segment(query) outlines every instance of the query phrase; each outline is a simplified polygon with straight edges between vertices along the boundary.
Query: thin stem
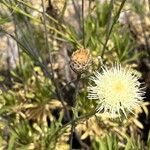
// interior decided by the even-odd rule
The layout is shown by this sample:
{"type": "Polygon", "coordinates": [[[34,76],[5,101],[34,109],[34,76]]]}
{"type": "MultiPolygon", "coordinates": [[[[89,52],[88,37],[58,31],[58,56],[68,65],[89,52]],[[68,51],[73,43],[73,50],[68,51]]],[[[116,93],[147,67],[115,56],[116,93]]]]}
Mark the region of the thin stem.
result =
{"type": "Polygon", "coordinates": [[[64,125],[55,132],[49,139],[49,141],[50,141],[54,140],[52,139],[56,137],[56,138],[60,136],[67,128],[75,122],[77,122],[81,121],[85,119],[87,119],[96,114],[96,113],[95,109],[94,111],[92,111],[89,113],[81,116],[77,118],[72,120],[64,125]]]}
{"type": "Polygon", "coordinates": [[[85,32],[84,19],[84,0],[82,0],[82,27],[83,41],[83,45],[85,49],[85,32]]]}
{"type": "Polygon", "coordinates": [[[148,0],[149,11],[150,13],[150,0],[148,0]]]}
{"type": "MultiPolygon", "coordinates": [[[[75,85],[76,89],[74,94],[73,107],[74,108],[76,108],[76,101],[79,88],[79,83],[81,75],[79,75],[81,74],[77,75],[76,86],[75,85]]],[[[72,122],[71,132],[70,141],[70,149],[72,149],[73,137],[73,135],[75,127],[75,122],[72,122]]],[[[73,119],[75,119],[74,113],[73,115],[73,119]]]]}
{"type": "Polygon", "coordinates": [[[78,7],[76,2],[78,1],[75,2],[75,0],[72,0],[73,8],[74,6],[75,13],[77,17],[77,19],[79,26],[80,32],[82,28],[81,26],[81,22],[80,11],[79,5],[78,7]]]}
{"type": "MultiPolygon", "coordinates": [[[[85,143],[83,143],[78,134],[76,130],[75,129],[76,122],[77,121],[73,121],[71,125],[72,125],[71,128],[70,144],[70,150],[72,150],[73,138],[73,133],[75,133],[77,139],[81,146],[86,149],[90,149],[89,148],[85,143]]],[[[76,86],[75,85],[76,89],[74,95],[73,108],[75,108],[76,110],[77,102],[77,98],[79,91],[79,83],[81,78],[81,74],[79,74],[77,75],[76,86]]],[[[76,119],[74,113],[73,115],[73,119],[75,120],[76,119]]]]}
{"type": "MultiPolygon", "coordinates": [[[[70,85],[71,83],[75,83],[77,79],[74,79],[70,81],[66,83],[67,84],[63,86],[60,90],[62,90],[66,87],[70,85]]],[[[82,80],[80,79],[84,80],[88,78],[92,75],[94,74],[92,73],[90,74],[89,74],[79,79],[82,80]]]]}
{"type": "Polygon", "coordinates": [[[65,0],[65,2],[61,13],[60,20],[64,20],[63,19],[67,6],[68,0],[65,0]]]}
{"type": "MultiPolygon", "coordinates": [[[[18,58],[19,63],[18,61],[20,69],[20,70],[23,74],[23,65],[21,59],[21,52],[18,42],[15,41],[17,44],[18,58]]],[[[15,36],[18,40],[18,36],[17,29],[18,21],[15,15],[13,15],[12,19],[13,17],[13,20],[15,29],[14,33],[15,31],[15,36]]],[[[22,81],[25,93],[25,97],[26,96],[26,92],[25,83],[24,75],[23,78],[23,80],[22,81]]],[[[9,0],[10,2],[11,5],[13,3],[9,0]]],[[[11,7],[10,10],[12,11],[11,7]]]]}
{"type": "MultiPolygon", "coordinates": [[[[52,73],[52,79],[56,88],[56,92],[58,97],[59,98],[66,113],[67,117],[67,118],[70,122],[71,118],[71,117],[65,105],[62,94],[61,95],[61,90],[59,88],[57,80],[54,79],[54,75],[52,66],[51,57],[50,53],[49,52],[50,57],[50,61],[52,73]]],[[[46,23],[46,19],[44,7],[44,3],[43,0],[42,0],[43,14],[44,19],[44,23],[46,38],[46,43],[48,50],[49,48],[48,41],[47,28],[46,23]]],[[[78,76],[77,79],[77,86],[80,79],[81,76],[78,76]]],[[[77,140],[80,141],[81,144],[83,142],[79,139],[77,140]]],[[[77,132],[75,131],[76,135],[78,136],[77,132]]],[[[73,130],[75,130],[74,128],[74,124],[73,126],[73,130]]],[[[77,94],[76,92],[75,96],[77,94]]]]}
{"type": "Polygon", "coordinates": [[[109,31],[108,29],[108,33],[105,41],[104,46],[102,50],[101,56],[102,60],[103,58],[107,44],[112,31],[112,30],[118,19],[121,11],[126,1],[127,0],[123,0],[117,13],[115,17],[114,18],[113,23],[111,25],[109,31]]]}
{"type": "MultiPolygon", "coordinates": [[[[66,113],[68,121],[69,120],[71,119],[70,115],[65,105],[62,94],[61,95],[61,90],[59,88],[57,80],[54,79],[54,74],[52,66],[51,54],[49,51],[50,63],[52,74],[52,80],[56,89],[57,96],[59,100],[60,100],[65,111],[66,113]]],[[[43,13],[44,21],[45,32],[46,38],[46,43],[48,50],[49,48],[48,41],[47,28],[46,23],[46,19],[44,5],[44,1],[42,0],[43,13]]],[[[51,74],[47,71],[48,73],[49,76],[51,74]]],[[[46,69],[47,70],[47,66],[46,69]]]]}
{"type": "Polygon", "coordinates": [[[43,14],[43,18],[44,20],[43,21],[45,33],[45,40],[48,51],[50,64],[51,69],[53,77],[54,77],[54,75],[52,67],[52,60],[50,59],[52,59],[49,46],[48,41],[48,33],[47,35],[48,31],[47,33],[46,21],[45,10],[44,2],[45,1],[41,0],[42,2],[43,14]]]}
{"type": "Polygon", "coordinates": [[[150,58],[150,53],[149,48],[150,48],[148,40],[148,37],[145,32],[144,27],[142,23],[142,16],[140,15],[139,14],[140,18],[140,22],[142,30],[144,37],[145,44],[146,50],[150,58]]]}
{"type": "MultiPolygon", "coordinates": [[[[73,107],[74,108],[76,108],[76,101],[79,88],[79,83],[81,75],[79,74],[77,75],[76,86],[75,85],[76,89],[74,94],[73,107]]],[[[73,135],[75,127],[75,122],[72,122],[71,132],[70,141],[70,149],[72,149],[73,137],[73,135]]],[[[74,113],[73,115],[73,119],[75,119],[74,113]]]]}

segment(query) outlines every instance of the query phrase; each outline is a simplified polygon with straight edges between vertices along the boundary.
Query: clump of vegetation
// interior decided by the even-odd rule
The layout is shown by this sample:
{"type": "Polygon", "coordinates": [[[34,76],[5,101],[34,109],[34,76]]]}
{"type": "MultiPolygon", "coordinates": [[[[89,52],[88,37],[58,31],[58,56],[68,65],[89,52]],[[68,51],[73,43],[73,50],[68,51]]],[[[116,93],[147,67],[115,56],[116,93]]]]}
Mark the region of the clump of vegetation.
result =
{"type": "Polygon", "coordinates": [[[62,149],[66,150],[70,149],[117,150],[121,149],[130,150],[137,150],[150,149],[150,137],[148,125],[150,124],[149,115],[149,100],[150,88],[149,83],[150,45],[149,32],[150,21],[148,17],[150,9],[148,1],[140,0],[105,1],[99,0],[65,0],[59,1],[51,0],[47,1],[41,0],[33,1],[35,0],[1,0],[0,5],[0,36],[1,40],[0,53],[1,60],[7,63],[1,63],[0,68],[0,149],[17,150],[41,150],[62,149]]]}

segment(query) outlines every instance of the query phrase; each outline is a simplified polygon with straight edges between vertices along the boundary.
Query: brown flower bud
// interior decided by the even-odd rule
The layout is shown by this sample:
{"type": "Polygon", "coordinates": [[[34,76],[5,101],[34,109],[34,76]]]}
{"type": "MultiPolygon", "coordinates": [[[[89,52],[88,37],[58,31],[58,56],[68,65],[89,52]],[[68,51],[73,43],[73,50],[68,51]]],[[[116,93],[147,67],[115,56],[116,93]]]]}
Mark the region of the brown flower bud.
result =
{"type": "Polygon", "coordinates": [[[91,63],[91,57],[90,53],[88,49],[82,49],[84,48],[80,49],[79,49],[74,52],[73,53],[71,57],[70,64],[70,66],[73,71],[77,73],[82,73],[86,71],[91,63]]]}

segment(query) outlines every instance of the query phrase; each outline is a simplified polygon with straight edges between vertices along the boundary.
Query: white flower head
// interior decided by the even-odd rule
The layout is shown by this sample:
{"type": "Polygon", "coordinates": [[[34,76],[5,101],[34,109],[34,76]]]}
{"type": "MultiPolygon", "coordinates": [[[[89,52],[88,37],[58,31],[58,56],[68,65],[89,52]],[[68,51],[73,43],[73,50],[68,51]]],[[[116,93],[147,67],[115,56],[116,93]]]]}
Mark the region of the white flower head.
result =
{"type": "Polygon", "coordinates": [[[88,98],[97,100],[98,105],[97,108],[98,112],[110,113],[110,117],[117,116],[115,115],[120,116],[121,111],[126,117],[126,111],[132,112],[135,107],[139,106],[143,99],[144,91],[142,87],[141,88],[141,83],[137,80],[139,80],[139,76],[129,68],[124,68],[120,65],[119,64],[115,64],[112,68],[109,69],[105,66],[102,67],[102,72],[97,72],[96,71],[95,76],[91,77],[91,80],[96,84],[94,85],[90,85],[88,89],[88,98]]]}

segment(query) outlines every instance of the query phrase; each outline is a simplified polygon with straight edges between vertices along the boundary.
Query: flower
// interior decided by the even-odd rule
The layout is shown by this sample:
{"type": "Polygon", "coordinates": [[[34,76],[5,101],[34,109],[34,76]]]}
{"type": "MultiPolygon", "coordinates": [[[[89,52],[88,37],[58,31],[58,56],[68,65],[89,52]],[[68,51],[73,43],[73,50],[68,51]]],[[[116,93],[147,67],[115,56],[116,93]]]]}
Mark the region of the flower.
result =
{"type": "Polygon", "coordinates": [[[81,73],[87,70],[89,66],[91,63],[91,57],[90,53],[88,49],[84,49],[82,48],[77,50],[72,54],[70,62],[70,66],[73,71],[77,73],[81,73]]]}
{"type": "Polygon", "coordinates": [[[108,67],[104,66],[102,68],[102,72],[97,72],[96,71],[95,76],[91,77],[91,80],[96,84],[94,85],[90,85],[88,89],[88,98],[97,100],[98,105],[97,108],[98,112],[100,112],[109,113],[111,117],[116,116],[120,116],[120,112],[124,112],[123,113],[127,118],[126,111],[127,109],[129,112],[133,112],[133,109],[138,106],[139,106],[143,99],[144,91],[142,87],[141,88],[141,83],[138,81],[140,77],[135,72],[128,68],[124,68],[119,64],[114,64],[112,68],[108,69],[108,67]]]}

